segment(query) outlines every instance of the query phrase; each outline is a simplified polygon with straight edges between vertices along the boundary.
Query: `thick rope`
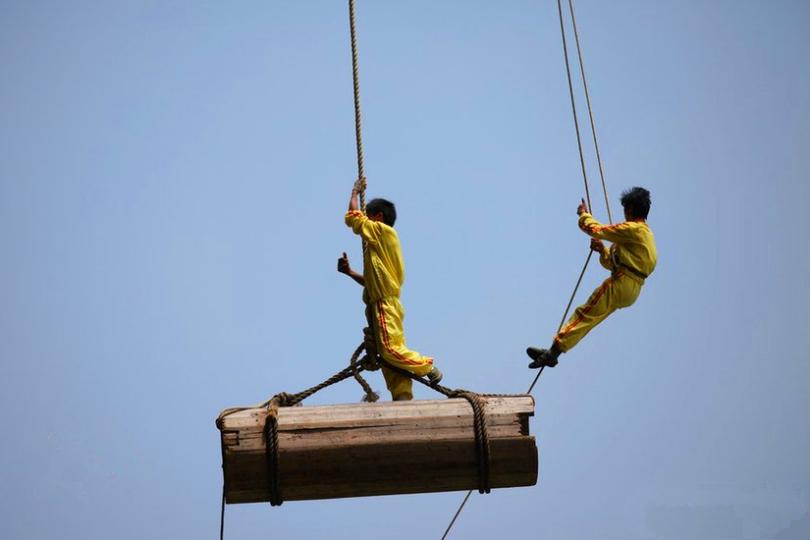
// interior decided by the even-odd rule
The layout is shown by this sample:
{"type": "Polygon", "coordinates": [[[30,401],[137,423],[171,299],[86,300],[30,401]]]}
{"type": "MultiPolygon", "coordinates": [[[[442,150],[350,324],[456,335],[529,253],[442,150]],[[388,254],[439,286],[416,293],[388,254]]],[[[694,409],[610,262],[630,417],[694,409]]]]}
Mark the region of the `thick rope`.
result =
{"type": "MultiPolygon", "coordinates": [[[[366,392],[365,402],[375,401],[378,397],[367,383],[360,375],[361,371],[374,368],[372,359],[367,356],[360,360],[360,355],[366,348],[365,341],[357,347],[350,360],[350,365],[321,383],[301,392],[293,394],[281,392],[258,406],[267,410],[264,430],[267,462],[269,499],[271,506],[279,506],[284,502],[279,477],[278,407],[293,406],[321,390],[327,387],[350,377],[357,379],[366,392]]],[[[476,456],[479,467],[478,489],[481,494],[490,493],[490,446],[485,408],[482,397],[516,397],[512,394],[481,394],[461,389],[454,390],[438,384],[431,384],[423,378],[386,362],[378,357],[380,362],[385,362],[388,368],[417,381],[449,398],[463,398],[469,402],[473,411],[473,424],[475,439],[476,456]]],[[[222,429],[224,417],[236,412],[257,407],[239,407],[224,410],[216,420],[217,428],[222,429]]],[[[225,491],[223,486],[220,536],[222,540],[224,533],[225,491]]],[[[223,448],[223,470],[225,465],[223,448]]]]}
{"type": "Polygon", "coordinates": [[[266,417],[265,426],[265,435],[269,499],[271,506],[280,506],[283,502],[283,498],[281,493],[278,469],[279,458],[278,453],[279,448],[278,441],[278,409],[279,403],[274,400],[269,409],[266,417]]]}
{"type": "Polygon", "coordinates": [[[453,389],[437,384],[432,384],[427,380],[399,367],[393,365],[381,359],[389,369],[412,379],[436,391],[449,398],[463,398],[469,402],[473,411],[476,453],[479,470],[478,492],[482,494],[491,492],[490,481],[490,446],[485,409],[485,405],[481,398],[502,397],[519,397],[523,394],[507,394],[485,393],[481,394],[462,389],[453,389]]]}
{"type": "MultiPolygon", "coordinates": [[[[358,177],[358,182],[365,182],[363,145],[362,138],[362,116],[360,96],[359,67],[356,26],[355,9],[355,0],[349,0],[349,10],[352,62],[353,88],[355,120],[355,131],[358,177]]],[[[365,212],[365,185],[359,192],[361,211],[365,212]]]]}
{"type": "MultiPolygon", "coordinates": [[[[267,413],[264,430],[268,471],[268,487],[271,506],[277,506],[282,504],[283,500],[278,472],[278,429],[277,419],[278,407],[296,405],[320,390],[349,378],[354,377],[363,388],[365,393],[363,401],[372,402],[379,398],[359,372],[369,369],[365,359],[359,359],[360,355],[365,349],[365,345],[361,344],[354,352],[350,360],[350,365],[321,383],[296,394],[280,393],[257,405],[246,407],[236,407],[223,410],[219,415],[215,422],[218,429],[222,430],[224,418],[233,413],[254,408],[267,408],[267,413]]],[[[225,474],[225,457],[223,444],[222,451],[223,487],[220,522],[220,540],[224,540],[224,520],[226,499],[224,482],[225,474]]]]}

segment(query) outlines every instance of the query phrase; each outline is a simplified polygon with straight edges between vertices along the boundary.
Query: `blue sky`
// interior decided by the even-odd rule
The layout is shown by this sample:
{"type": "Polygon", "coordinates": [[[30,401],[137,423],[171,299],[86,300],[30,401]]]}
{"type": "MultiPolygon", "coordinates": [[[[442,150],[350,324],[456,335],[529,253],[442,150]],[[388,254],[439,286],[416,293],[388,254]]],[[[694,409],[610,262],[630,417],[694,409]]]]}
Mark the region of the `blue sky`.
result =
{"type": "MultiPolygon", "coordinates": [[[[311,386],[342,368],[361,335],[363,315],[359,288],[333,269],[342,250],[359,266],[360,245],[341,220],[356,172],[347,12],[345,2],[143,2],[3,2],[0,7],[0,315],[1,405],[12,416],[0,452],[0,534],[5,538],[203,538],[217,533],[221,484],[219,439],[213,421],[220,409],[311,386]]],[[[614,215],[622,189],[643,184],[654,195],[650,221],[659,245],[659,265],[635,306],[618,313],[544,374],[535,392],[537,408],[531,427],[540,448],[540,484],[471,498],[452,538],[805,538],[810,510],[808,316],[810,259],[804,225],[810,188],[804,167],[810,128],[809,6],[807,2],[578,1],[577,16],[614,215]]],[[[588,249],[573,212],[583,192],[554,2],[359,2],[358,17],[368,192],[395,200],[408,277],[403,293],[409,345],[436,358],[448,385],[492,392],[524,391],[531,381],[524,348],[548,344],[588,249]]],[[[226,521],[229,538],[312,537],[341,531],[338,537],[438,538],[463,495],[454,493],[228,507],[226,521]]],[[[356,402],[360,387],[348,382],[312,397],[312,403],[356,402]]],[[[585,278],[579,302],[605,277],[595,264],[585,278]]],[[[588,172],[597,181],[593,149],[587,146],[588,172]]],[[[607,217],[595,186],[596,217],[607,217]]]]}

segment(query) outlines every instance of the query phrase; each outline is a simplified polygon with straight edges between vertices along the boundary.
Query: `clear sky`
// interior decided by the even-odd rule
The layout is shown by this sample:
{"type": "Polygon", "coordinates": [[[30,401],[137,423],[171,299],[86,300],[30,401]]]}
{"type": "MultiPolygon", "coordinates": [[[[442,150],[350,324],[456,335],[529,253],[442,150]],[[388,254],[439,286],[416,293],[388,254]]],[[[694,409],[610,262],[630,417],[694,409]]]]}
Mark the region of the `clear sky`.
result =
{"type": "MultiPolygon", "coordinates": [[[[342,222],[356,169],[346,2],[71,2],[7,1],[0,3],[0,404],[9,415],[0,447],[0,538],[210,538],[217,535],[222,478],[216,416],[222,408],[258,402],[280,391],[300,391],[342,368],[361,336],[363,313],[359,288],[334,268],[342,250],[360,266],[360,244],[342,222]]],[[[659,265],[635,306],[618,313],[543,375],[536,390],[537,413],[530,426],[541,450],[539,485],[472,496],[452,538],[678,539],[807,538],[810,534],[810,332],[806,209],[810,196],[805,163],[810,140],[810,5],[803,1],[577,1],[576,9],[613,210],[623,188],[643,184],[654,195],[650,219],[659,247],[659,265]]],[[[492,392],[524,392],[531,380],[524,348],[548,344],[588,249],[573,212],[583,192],[564,70],[555,1],[361,1],[357,4],[368,192],[395,200],[408,277],[403,293],[409,345],[436,358],[448,385],[492,392]]],[[[227,507],[227,538],[256,539],[282,536],[407,539],[439,538],[463,494],[451,493],[227,507]]],[[[312,397],[312,403],[357,402],[360,388],[349,381],[312,397]]],[[[606,276],[595,264],[585,279],[579,302],[606,276]]],[[[596,187],[596,217],[607,218],[596,187]]],[[[380,375],[370,375],[374,388],[384,390],[380,375]]],[[[590,145],[589,174],[598,179],[590,145]]]]}

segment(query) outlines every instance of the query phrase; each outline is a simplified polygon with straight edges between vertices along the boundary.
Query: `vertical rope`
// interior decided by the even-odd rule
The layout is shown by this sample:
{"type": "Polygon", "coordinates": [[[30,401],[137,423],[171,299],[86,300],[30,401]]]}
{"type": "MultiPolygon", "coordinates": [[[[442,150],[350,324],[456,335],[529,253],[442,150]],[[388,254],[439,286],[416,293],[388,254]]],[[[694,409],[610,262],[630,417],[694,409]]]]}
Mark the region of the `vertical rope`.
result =
{"type": "Polygon", "coordinates": [[[224,525],[225,503],[225,486],[223,481],[222,499],[221,504],[220,528],[220,540],[224,540],[224,525]]]}
{"type": "Polygon", "coordinates": [[[561,0],[557,0],[563,49],[569,92],[578,147],[581,167],[583,177],[588,209],[591,210],[591,203],[589,187],[586,170],[583,151],[574,95],[570,67],[568,57],[568,52],[563,19],[561,0]]]}
{"type": "Polygon", "coordinates": [[[609,223],[613,223],[612,216],[602,163],[592,110],[592,108],[582,54],[573,5],[573,0],[568,0],[574,33],[581,75],[588,111],[593,140],[597,159],[599,172],[608,216],[609,223]]]}
{"type": "MultiPolygon", "coordinates": [[[[362,136],[362,117],[360,97],[359,72],[359,68],[356,25],[355,8],[355,0],[349,0],[349,9],[352,61],[353,88],[355,119],[355,131],[358,177],[358,181],[362,181],[365,177],[364,168],[364,160],[362,136]]],[[[365,212],[365,189],[361,189],[359,193],[361,211],[365,212]]]]}

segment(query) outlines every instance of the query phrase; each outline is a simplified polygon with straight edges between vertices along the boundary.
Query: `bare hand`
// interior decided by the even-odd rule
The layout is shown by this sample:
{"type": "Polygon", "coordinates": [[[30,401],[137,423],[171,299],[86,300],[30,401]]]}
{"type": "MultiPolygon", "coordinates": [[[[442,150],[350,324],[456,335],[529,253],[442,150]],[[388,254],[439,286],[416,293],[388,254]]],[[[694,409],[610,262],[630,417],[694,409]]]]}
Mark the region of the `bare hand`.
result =
{"type": "Polygon", "coordinates": [[[595,251],[601,254],[604,253],[605,247],[602,241],[597,239],[591,239],[590,243],[590,247],[592,251],[595,251]]]}
{"type": "Polygon", "coordinates": [[[585,198],[581,199],[581,202],[577,209],[577,215],[582,215],[582,213],[584,213],[588,212],[588,210],[584,199],[585,198]]]}
{"type": "Polygon", "coordinates": [[[350,266],[349,261],[347,254],[343,251],[342,257],[339,258],[337,262],[337,268],[338,272],[343,273],[349,275],[352,271],[350,266]]]}
{"type": "Polygon", "coordinates": [[[353,186],[353,192],[360,193],[361,193],[365,192],[367,185],[366,179],[364,177],[360,177],[355,182],[353,186]]]}

